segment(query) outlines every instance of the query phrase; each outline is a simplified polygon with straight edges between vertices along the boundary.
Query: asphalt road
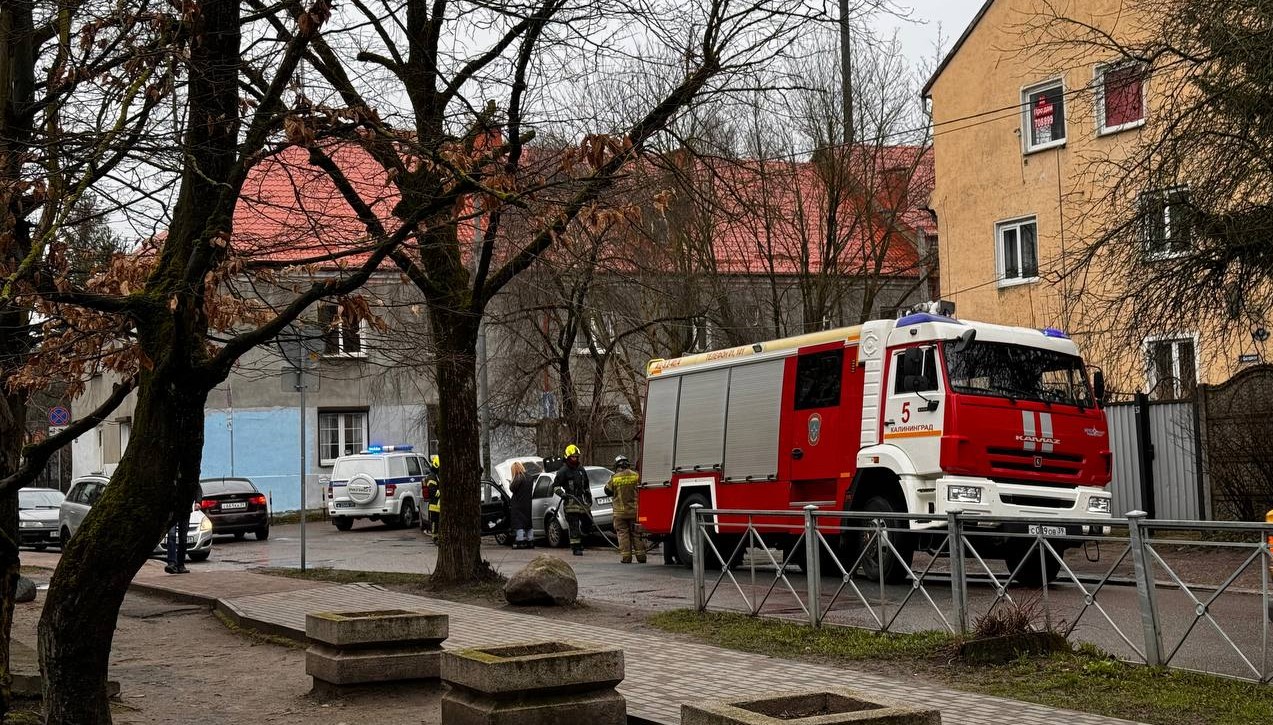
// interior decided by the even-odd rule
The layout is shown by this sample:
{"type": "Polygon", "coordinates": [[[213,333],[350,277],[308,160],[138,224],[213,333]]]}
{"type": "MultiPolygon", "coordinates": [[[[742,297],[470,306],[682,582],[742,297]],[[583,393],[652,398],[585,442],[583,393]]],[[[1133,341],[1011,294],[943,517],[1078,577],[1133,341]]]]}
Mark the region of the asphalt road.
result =
{"type": "MultiPolygon", "coordinates": [[[[565,558],[576,570],[583,598],[653,609],[685,608],[693,605],[693,581],[689,569],[662,565],[662,553],[654,552],[646,565],[620,564],[616,553],[599,540],[580,558],[562,549],[513,550],[486,540],[483,556],[499,571],[509,576],[537,555],[546,552],[565,558]]],[[[876,627],[876,616],[897,632],[943,628],[939,611],[954,624],[949,580],[936,579],[921,590],[906,586],[884,586],[853,580],[860,592],[845,584],[838,578],[824,578],[821,589],[827,622],[876,627]]],[[[350,532],[339,532],[327,522],[306,524],[307,566],[343,569],[428,573],[435,564],[437,548],[417,530],[394,530],[372,522],[360,523],[350,532]]],[[[1037,590],[1013,589],[1009,593],[1018,600],[1039,596],[1037,605],[1050,611],[1051,620],[1066,629],[1077,620],[1074,637],[1130,659],[1137,659],[1133,647],[1143,650],[1144,638],[1136,590],[1132,587],[1106,585],[1084,611],[1087,596],[1072,582],[1049,587],[1045,600],[1037,590]]],[[[1197,605],[1179,589],[1158,588],[1164,658],[1185,638],[1172,660],[1172,665],[1250,677],[1252,673],[1208,619],[1196,617],[1197,605]]],[[[800,602],[806,597],[807,583],[798,573],[789,573],[787,581],[775,580],[773,569],[742,567],[733,571],[733,580],[719,572],[708,572],[708,588],[716,587],[710,608],[748,611],[748,602],[764,601],[763,611],[768,614],[805,618],[800,602]]],[[[268,542],[218,537],[210,562],[191,566],[214,569],[247,569],[261,567],[298,567],[300,562],[299,525],[275,526],[268,542]]],[[[1264,625],[1264,598],[1252,593],[1224,592],[1206,610],[1255,667],[1260,668],[1271,638],[1264,625]]],[[[968,596],[972,619],[989,608],[997,594],[990,584],[971,584],[968,596]]],[[[1196,591],[1195,595],[1205,603],[1213,594],[1196,591]]]]}

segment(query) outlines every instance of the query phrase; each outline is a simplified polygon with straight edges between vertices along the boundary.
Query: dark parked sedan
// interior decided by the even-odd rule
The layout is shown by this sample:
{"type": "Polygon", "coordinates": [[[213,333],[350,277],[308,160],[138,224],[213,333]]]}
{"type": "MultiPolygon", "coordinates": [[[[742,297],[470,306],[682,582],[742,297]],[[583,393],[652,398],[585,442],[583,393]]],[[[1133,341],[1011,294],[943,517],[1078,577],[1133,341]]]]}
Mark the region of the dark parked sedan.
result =
{"type": "Polygon", "coordinates": [[[201,480],[202,496],[200,508],[212,521],[214,535],[232,534],[240,540],[251,531],[259,541],[269,537],[269,515],[267,499],[247,478],[215,478],[201,480]]]}

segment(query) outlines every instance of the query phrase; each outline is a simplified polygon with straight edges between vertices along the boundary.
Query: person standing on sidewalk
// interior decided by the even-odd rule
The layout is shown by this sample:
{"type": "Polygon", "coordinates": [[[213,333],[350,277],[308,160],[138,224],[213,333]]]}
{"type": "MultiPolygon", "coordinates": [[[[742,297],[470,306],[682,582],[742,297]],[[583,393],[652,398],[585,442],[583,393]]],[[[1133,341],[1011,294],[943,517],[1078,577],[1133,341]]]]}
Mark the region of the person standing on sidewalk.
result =
{"type": "Polygon", "coordinates": [[[630,463],[626,456],[620,455],[614,459],[615,472],[605,487],[606,494],[612,497],[613,522],[618,539],[621,563],[631,563],[634,553],[638,563],[646,563],[646,548],[644,538],[639,530],[637,522],[637,490],[640,477],[639,473],[630,467],[630,463]]]}
{"type": "Polygon", "coordinates": [[[533,548],[532,505],[532,496],[533,486],[532,477],[527,473],[523,464],[519,460],[511,465],[512,480],[510,486],[512,496],[510,516],[515,538],[513,545],[513,549],[528,549],[533,548]]]}
{"type": "Polygon", "coordinates": [[[164,572],[171,574],[184,574],[189,572],[185,565],[188,542],[188,533],[189,521],[191,514],[202,498],[202,491],[200,486],[196,484],[191,504],[185,507],[178,506],[178,510],[174,513],[165,544],[167,565],[164,572]]]}
{"type": "Polygon", "coordinates": [[[572,443],[565,450],[566,464],[556,471],[554,482],[554,492],[561,497],[567,521],[572,552],[576,556],[583,556],[583,521],[590,516],[592,500],[591,491],[586,472],[580,462],[580,449],[572,443]]]}

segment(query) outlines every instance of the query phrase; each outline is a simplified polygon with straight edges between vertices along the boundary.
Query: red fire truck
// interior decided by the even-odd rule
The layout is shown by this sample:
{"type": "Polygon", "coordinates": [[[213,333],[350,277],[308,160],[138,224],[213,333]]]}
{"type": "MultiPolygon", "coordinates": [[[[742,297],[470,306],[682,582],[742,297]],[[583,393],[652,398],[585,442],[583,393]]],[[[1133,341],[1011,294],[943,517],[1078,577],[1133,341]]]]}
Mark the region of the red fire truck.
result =
{"type": "MultiPolygon", "coordinates": [[[[692,555],[691,504],[717,509],[800,510],[811,503],[823,509],[933,514],[933,518],[910,522],[909,533],[889,534],[905,559],[944,528],[947,511],[1038,519],[1109,517],[1111,456],[1106,420],[1099,407],[1104,385],[1099,370],[1090,381],[1076,345],[1065,333],[972,322],[929,311],[860,325],[649,363],[641,464],[640,522],[649,534],[664,541],[665,558],[689,565],[692,555]]],[[[1030,541],[994,534],[1019,528],[1010,523],[975,527],[982,556],[999,556],[1015,569],[1030,541]]],[[[907,578],[901,562],[865,557],[865,575],[895,582],[907,578]]],[[[741,530],[740,519],[720,517],[710,533],[729,546],[741,530]]],[[[836,520],[828,519],[823,534],[849,551],[861,533],[840,535],[836,520]]],[[[757,522],[788,526],[792,537],[800,532],[796,519],[784,517],[757,522]]],[[[1055,562],[1047,570],[1036,566],[1034,577],[1055,577],[1055,562]]],[[[1073,533],[1046,527],[1042,534],[1073,533]]],[[[1022,579],[1031,578],[1029,564],[1022,567],[1022,579]]]]}

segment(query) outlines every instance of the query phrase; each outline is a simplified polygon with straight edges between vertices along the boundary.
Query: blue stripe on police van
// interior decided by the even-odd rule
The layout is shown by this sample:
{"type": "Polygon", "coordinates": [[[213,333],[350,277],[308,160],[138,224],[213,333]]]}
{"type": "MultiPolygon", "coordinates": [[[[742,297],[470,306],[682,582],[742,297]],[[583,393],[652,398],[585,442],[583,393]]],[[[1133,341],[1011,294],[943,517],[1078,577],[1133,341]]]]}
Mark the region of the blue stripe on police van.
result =
{"type": "MultiPolygon", "coordinates": [[[[394,478],[377,480],[377,485],[395,484],[414,483],[421,482],[422,479],[415,477],[405,477],[403,478],[394,478]]],[[[333,487],[342,487],[347,485],[348,481],[333,481],[329,483],[333,487]]]]}

